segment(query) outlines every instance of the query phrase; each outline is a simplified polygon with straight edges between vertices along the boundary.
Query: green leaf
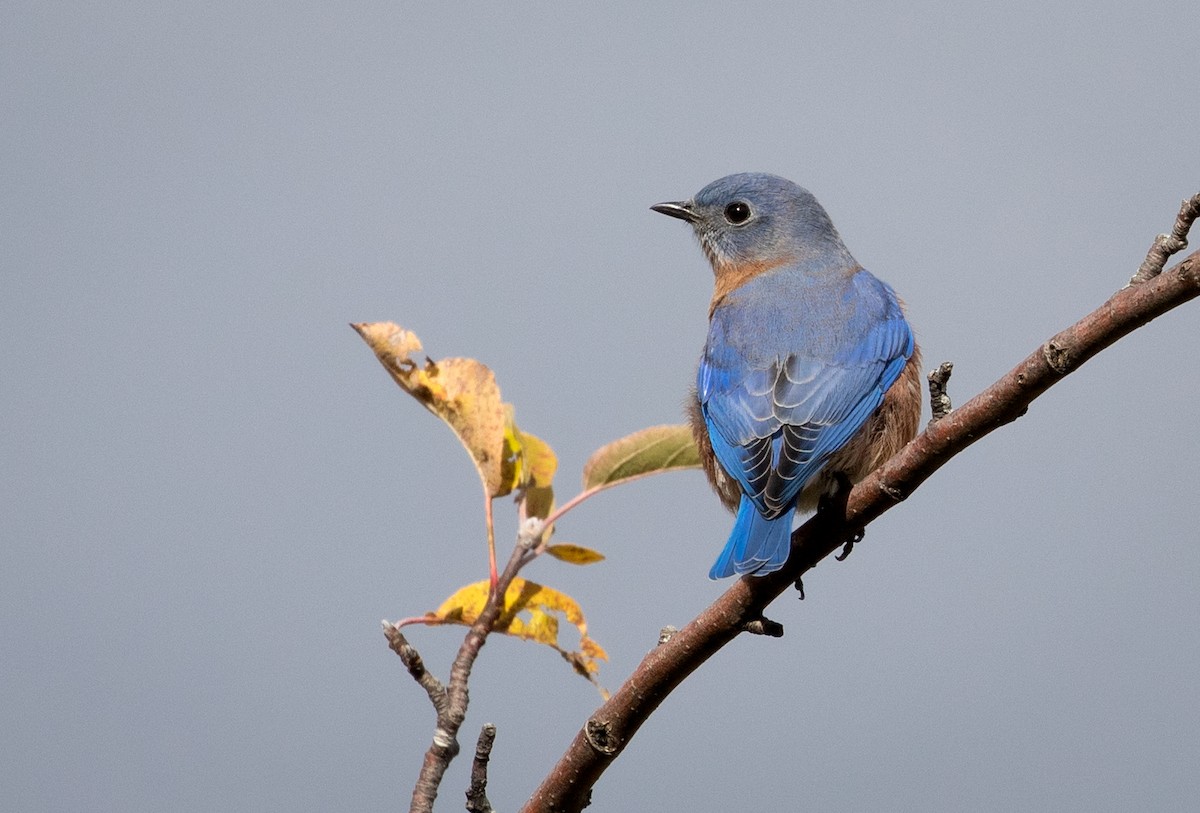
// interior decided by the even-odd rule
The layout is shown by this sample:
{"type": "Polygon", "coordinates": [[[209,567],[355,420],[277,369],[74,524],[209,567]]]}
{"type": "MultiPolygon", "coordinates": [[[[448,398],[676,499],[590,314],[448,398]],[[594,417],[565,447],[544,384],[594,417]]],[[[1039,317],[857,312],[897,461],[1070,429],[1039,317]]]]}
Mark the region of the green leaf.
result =
{"type": "Polygon", "coordinates": [[[695,444],[690,427],[683,425],[662,425],[641,430],[611,443],[596,451],[587,462],[583,471],[583,482],[585,490],[610,486],[632,479],[654,473],[700,467],[699,452],[695,444]]]}
{"type": "Polygon", "coordinates": [[[553,488],[549,486],[544,487],[530,486],[524,492],[524,497],[527,516],[545,519],[553,512],[555,505],[554,493],[553,488]]]}

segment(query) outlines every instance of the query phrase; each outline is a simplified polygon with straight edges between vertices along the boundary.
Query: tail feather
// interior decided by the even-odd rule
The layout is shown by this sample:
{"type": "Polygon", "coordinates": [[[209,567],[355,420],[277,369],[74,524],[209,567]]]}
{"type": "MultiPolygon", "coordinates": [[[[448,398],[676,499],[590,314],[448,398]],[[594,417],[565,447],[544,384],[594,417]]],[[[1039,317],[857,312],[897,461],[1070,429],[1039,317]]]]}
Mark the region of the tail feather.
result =
{"type": "Polygon", "coordinates": [[[709,577],[714,580],[737,574],[741,575],[748,574],[763,575],[780,569],[786,561],[790,550],[790,536],[794,510],[789,510],[774,519],[766,519],[748,498],[743,495],[732,531],[726,544],[710,571],[709,577]]]}

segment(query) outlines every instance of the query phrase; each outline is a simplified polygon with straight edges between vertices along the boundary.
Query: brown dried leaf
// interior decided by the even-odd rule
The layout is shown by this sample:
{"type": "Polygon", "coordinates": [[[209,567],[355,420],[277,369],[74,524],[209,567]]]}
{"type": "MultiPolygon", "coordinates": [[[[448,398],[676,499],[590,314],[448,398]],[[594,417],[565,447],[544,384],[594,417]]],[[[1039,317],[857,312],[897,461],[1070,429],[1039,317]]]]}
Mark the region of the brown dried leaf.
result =
{"type": "Polygon", "coordinates": [[[397,384],[450,426],[473,458],[488,494],[494,498],[512,492],[515,478],[505,476],[506,463],[511,469],[514,452],[506,443],[507,412],[491,369],[479,361],[468,358],[450,358],[435,362],[426,358],[424,365],[414,362],[410,356],[421,351],[421,343],[415,335],[393,323],[361,323],[352,325],[373,351],[397,384]]]}

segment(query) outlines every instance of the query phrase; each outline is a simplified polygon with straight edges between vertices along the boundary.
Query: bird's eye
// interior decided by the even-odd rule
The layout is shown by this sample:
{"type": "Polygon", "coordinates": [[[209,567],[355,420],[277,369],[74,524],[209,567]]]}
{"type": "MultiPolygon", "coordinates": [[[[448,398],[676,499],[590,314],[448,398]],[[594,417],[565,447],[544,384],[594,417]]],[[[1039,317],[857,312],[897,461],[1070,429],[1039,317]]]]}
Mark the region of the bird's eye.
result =
{"type": "Polygon", "coordinates": [[[724,211],[724,217],[730,223],[734,225],[739,225],[747,221],[751,215],[751,210],[748,204],[741,201],[737,201],[727,205],[724,211]]]}

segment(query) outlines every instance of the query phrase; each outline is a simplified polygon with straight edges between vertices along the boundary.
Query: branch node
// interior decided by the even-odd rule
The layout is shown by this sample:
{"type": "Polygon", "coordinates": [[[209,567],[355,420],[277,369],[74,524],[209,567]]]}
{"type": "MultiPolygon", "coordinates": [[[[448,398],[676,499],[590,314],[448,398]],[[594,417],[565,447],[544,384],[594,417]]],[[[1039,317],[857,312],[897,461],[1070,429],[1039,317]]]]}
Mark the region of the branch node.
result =
{"type": "Polygon", "coordinates": [[[466,810],[470,813],[493,813],[493,809],[486,795],[488,765],[496,733],[496,725],[487,722],[482,728],[477,743],[474,760],[472,766],[470,786],[466,792],[466,810]]]}
{"type": "Polygon", "coordinates": [[[760,617],[746,622],[742,625],[742,631],[752,634],[778,638],[783,637],[784,633],[783,625],[779,623],[764,617],[760,617]]]}
{"type": "Polygon", "coordinates": [[[803,582],[802,576],[798,576],[795,582],[794,587],[799,593],[799,600],[805,600],[805,590],[803,582]]]}
{"type": "Polygon", "coordinates": [[[1042,356],[1051,369],[1060,375],[1065,375],[1070,371],[1072,360],[1070,351],[1054,340],[1050,340],[1042,347],[1042,356]]]}
{"type": "Polygon", "coordinates": [[[606,721],[594,719],[588,719],[583,731],[587,743],[598,753],[605,756],[615,755],[619,749],[615,738],[612,733],[610,724],[606,721]]]}
{"type": "Polygon", "coordinates": [[[439,726],[435,730],[432,742],[434,746],[447,752],[452,758],[460,752],[460,747],[454,734],[439,726]]]}
{"type": "Polygon", "coordinates": [[[660,629],[658,640],[658,645],[662,645],[666,643],[678,632],[678,628],[671,625],[666,625],[660,629]]]}
{"type": "Polygon", "coordinates": [[[539,542],[545,529],[545,522],[541,518],[535,517],[530,517],[523,522],[519,530],[517,541],[518,546],[527,551],[533,549],[539,542]]]}
{"type": "Polygon", "coordinates": [[[881,480],[879,486],[884,493],[896,503],[904,501],[907,497],[907,493],[899,487],[885,481],[881,480]]]}
{"type": "Polygon", "coordinates": [[[933,370],[929,372],[927,377],[930,396],[931,410],[930,426],[948,415],[952,410],[952,404],[948,392],[947,385],[952,373],[953,363],[946,360],[933,370]]]}

